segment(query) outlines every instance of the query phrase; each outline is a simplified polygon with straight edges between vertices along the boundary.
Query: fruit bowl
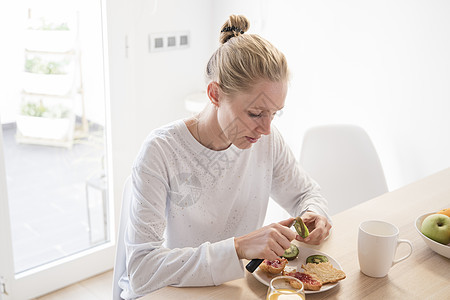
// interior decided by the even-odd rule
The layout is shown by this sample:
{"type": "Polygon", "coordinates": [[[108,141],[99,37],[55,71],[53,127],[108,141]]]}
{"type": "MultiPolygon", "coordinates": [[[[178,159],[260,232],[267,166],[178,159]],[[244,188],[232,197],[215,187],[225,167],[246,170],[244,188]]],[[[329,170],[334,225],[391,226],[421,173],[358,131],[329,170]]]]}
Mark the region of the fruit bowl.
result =
{"type": "Polygon", "coordinates": [[[429,238],[423,234],[422,233],[420,229],[422,225],[422,223],[425,218],[434,213],[429,213],[420,216],[416,219],[415,223],[415,227],[417,231],[422,238],[428,246],[429,247],[435,252],[445,257],[450,258],[450,246],[439,243],[429,238]]]}

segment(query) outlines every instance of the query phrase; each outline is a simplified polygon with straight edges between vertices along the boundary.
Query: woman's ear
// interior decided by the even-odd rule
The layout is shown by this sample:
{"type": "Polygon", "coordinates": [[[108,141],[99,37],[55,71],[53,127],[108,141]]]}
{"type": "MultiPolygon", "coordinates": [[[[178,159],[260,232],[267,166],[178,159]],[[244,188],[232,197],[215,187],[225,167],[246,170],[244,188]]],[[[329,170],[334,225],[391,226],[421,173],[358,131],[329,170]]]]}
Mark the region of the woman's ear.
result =
{"type": "Polygon", "coordinates": [[[213,81],[214,82],[210,82],[207,87],[207,94],[212,104],[217,108],[219,107],[219,85],[218,83],[213,81]]]}

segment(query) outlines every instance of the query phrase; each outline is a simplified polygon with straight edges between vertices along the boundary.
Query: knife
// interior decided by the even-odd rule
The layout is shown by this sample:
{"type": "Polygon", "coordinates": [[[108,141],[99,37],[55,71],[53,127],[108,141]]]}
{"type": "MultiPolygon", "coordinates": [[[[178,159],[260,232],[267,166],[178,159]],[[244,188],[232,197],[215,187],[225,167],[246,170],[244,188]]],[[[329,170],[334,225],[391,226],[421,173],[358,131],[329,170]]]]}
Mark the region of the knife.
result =
{"type": "Polygon", "coordinates": [[[264,260],[265,259],[252,259],[246,266],[247,271],[250,271],[248,272],[253,273],[259,266],[264,260]]]}
{"type": "MultiPolygon", "coordinates": [[[[248,272],[253,273],[264,260],[265,259],[252,259],[246,266],[247,271],[250,271],[248,272]]],[[[308,210],[305,210],[300,213],[299,217],[300,217],[308,210]]],[[[293,225],[295,223],[294,221],[293,225]]]]}

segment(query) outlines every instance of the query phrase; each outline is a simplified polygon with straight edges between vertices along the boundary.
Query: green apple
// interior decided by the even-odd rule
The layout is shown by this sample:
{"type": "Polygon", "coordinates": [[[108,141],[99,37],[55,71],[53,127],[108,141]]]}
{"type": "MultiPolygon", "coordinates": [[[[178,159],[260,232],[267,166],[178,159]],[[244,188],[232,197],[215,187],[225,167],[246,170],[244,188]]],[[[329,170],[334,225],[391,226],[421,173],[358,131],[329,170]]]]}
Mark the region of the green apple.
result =
{"type": "Polygon", "coordinates": [[[443,214],[433,214],[428,216],[423,220],[421,228],[421,232],[426,236],[435,241],[446,245],[446,244],[450,243],[450,217],[443,214]]]}

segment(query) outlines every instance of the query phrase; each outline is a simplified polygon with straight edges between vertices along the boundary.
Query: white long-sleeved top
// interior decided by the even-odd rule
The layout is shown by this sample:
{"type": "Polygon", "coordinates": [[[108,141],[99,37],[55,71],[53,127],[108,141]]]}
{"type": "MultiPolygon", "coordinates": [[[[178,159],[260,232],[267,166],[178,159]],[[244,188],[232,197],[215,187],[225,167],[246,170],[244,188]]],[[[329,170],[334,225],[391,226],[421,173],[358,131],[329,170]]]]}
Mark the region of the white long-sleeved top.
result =
{"type": "Polygon", "coordinates": [[[326,200],[319,194],[319,186],[302,170],[277,129],[273,125],[271,134],[260,138],[250,149],[242,150],[232,145],[224,151],[213,151],[200,144],[190,133],[182,119],[152,131],[143,144],[132,170],[132,195],[129,221],[125,235],[127,273],[123,275],[119,283],[123,291],[121,295],[124,299],[134,299],[165,286],[197,286],[218,285],[244,276],[244,268],[236,253],[233,237],[244,235],[261,227],[265,218],[269,197],[275,200],[293,216],[297,216],[304,210],[309,209],[328,217],[326,200]]]}

